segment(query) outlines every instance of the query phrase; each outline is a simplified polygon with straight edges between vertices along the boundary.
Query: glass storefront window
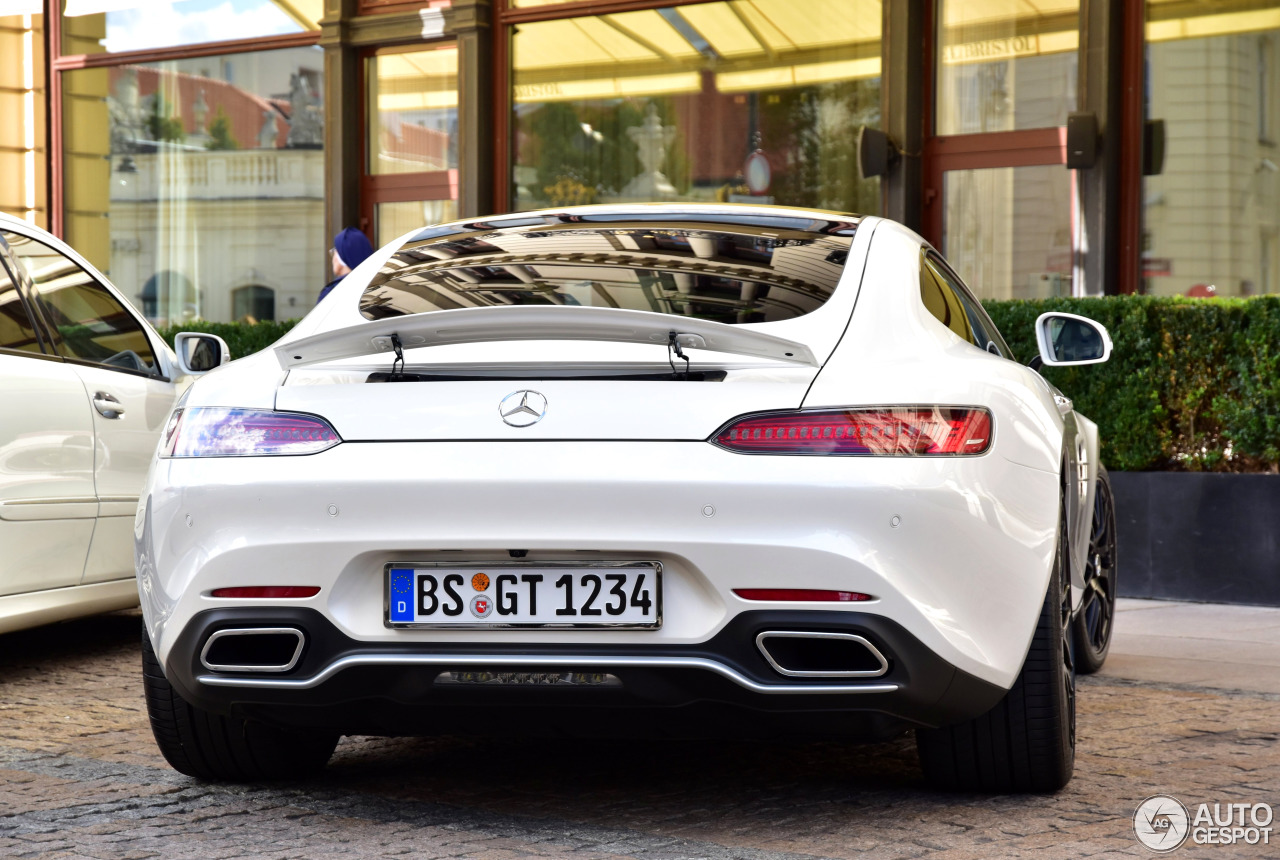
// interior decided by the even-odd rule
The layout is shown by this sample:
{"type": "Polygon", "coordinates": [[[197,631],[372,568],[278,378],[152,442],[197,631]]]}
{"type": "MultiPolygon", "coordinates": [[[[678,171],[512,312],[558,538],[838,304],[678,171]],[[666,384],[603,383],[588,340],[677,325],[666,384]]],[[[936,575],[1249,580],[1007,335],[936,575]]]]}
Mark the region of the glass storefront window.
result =
{"type": "Polygon", "coordinates": [[[879,211],[879,183],[857,178],[855,140],[859,125],[880,126],[881,3],[876,0],[806,0],[802,15],[791,0],[734,0],[521,24],[513,35],[513,209],[600,202],[713,201],[773,203],[866,213],[879,211]]]}
{"type": "Polygon", "coordinates": [[[375,246],[380,247],[411,230],[458,219],[455,200],[445,199],[421,201],[379,203],[375,205],[375,246]]]}
{"type": "Polygon", "coordinates": [[[449,44],[433,49],[381,53],[369,58],[367,71],[369,115],[368,130],[368,172],[372,175],[439,171],[457,168],[457,80],[458,58],[456,45],[449,44]]]}
{"type": "Polygon", "coordinates": [[[1280,2],[1245,2],[1241,0],[1207,0],[1193,4],[1153,0],[1147,3],[1147,118],[1163,121],[1165,139],[1163,172],[1144,178],[1143,203],[1142,271],[1144,292],[1157,295],[1240,296],[1280,292],[1276,236],[1280,235],[1280,157],[1275,120],[1280,81],[1275,48],[1280,44],[1280,2]]]}
{"type": "Polygon", "coordinates": [[[164,48],[201,43],[217,42],[319,30],[319,21],[323,14],[323,0],[63,0],[62,51],[66,55],[108,53],[164,48]]]}
{"type": "Polygon", "coordinates": [[[45,125],[46,109],[43,16],[38,14],[0,15],[0,116],[3,120],[0,124],[0,211],[23,217],[41,226],[47,226],[45,125]]]}
{"type": "Polygon", "coordinates": [[[1060,165],[1031,166],[948,171],[944,175],[943,196],[944,202],[943,255],[980,299],[1025,299],[1072,295],[1072,173],[1060,165]]]}
{"type": "Polygon", "coordinates": [[[65,72],[63,78],[65,239],[105,273],[146,316],[161,325],[196,318],[225,321],[247,316],[260,320],[267,309],[280,319],[303,315],[328,279],[324,211],[323,51],[315,46],[65,72]]]}
{"type": "Polygon", "coordinates": [[[1060,126],[1065,124],[1068,113],[1075,109],[1078,59],[1079,0],[1039,0],[1033,4],[1020,0],[940,0],[939,13],[936,112],[936,134],[943,135],[983,133],[1060,126]]]}

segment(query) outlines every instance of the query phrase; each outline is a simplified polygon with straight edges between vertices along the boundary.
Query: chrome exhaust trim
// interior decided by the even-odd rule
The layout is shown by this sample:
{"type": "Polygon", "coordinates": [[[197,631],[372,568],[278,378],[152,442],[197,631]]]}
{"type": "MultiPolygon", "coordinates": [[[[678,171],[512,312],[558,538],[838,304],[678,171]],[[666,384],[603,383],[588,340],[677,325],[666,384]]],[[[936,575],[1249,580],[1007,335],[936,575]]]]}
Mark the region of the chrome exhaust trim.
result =
{"type": "Polygon", "coordinates": [[[300,629],[289,627],[262,627],[260,628],[235,628],[218,630],[209,637],[201,651],[200,662],[207,670],[219,672],[256,673],[279,673],[288,672],[296,666],[302,653],[306,637],[300,629]],[[292,635],[296,637],[296,645],[289,660],[282,664],[256,664],[240,665],[211,663],[208,658],[211,647],[220,639],[227,637],[248,636],[250,635],[292,635]]]}
{"type": "Polygon", "coordinates": [[[199,683],[213,686],[264,689],[310,689],[320,685],[345,669],[372,666],[420,666],[454,670],[461,666],[488,667],[494,666],[580,669],[587,667],[599,667],[604,670],[624,668],[687,669],[710,671],[754,693],[780,695],[809,695],[885,694],[897,692],[901,686],[895,683],[845,685],[823,684],[762,684],[717,661],[701,657],[635,656],[609,656],[466,654],[376,654],[372,655],[351,655],[335,661],[310,678],[289,679],[237,678],[220,675],[201,675],[196,679],[199,683]]]}
{"type": "Polygon", "coordinates": [[[889,670],[889,662],[881,652],[864,637],[854,634],[834,632],[800,631],[764,631],[758,634],[755,641],[758,649],[773,668],[782,675],[790,677],[829,678],[874,678],[884,676],[889,670]],[[781,665],[767,647],[766,642],[770,638],[789,639],[835,640],[849,642],[862,646],[879,664],[879,668],[841,671],[789,669],[781,665]]]}

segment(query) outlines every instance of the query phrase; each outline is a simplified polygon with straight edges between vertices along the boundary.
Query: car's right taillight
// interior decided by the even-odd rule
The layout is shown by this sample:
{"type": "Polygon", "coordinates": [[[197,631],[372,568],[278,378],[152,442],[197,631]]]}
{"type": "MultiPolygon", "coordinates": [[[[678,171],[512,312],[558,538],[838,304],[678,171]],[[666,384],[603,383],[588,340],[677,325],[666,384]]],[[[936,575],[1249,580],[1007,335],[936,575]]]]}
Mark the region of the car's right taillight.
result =
{"type": "Polygon", "coordinates": [[[722,428],[709,441],[728,450],[740,453],[771,454],[892,456],[958,456],[983,454],[990,448],[993,428],[991,413],[984,408],[898,406],[766,413],[742,416],[722,428]]]}

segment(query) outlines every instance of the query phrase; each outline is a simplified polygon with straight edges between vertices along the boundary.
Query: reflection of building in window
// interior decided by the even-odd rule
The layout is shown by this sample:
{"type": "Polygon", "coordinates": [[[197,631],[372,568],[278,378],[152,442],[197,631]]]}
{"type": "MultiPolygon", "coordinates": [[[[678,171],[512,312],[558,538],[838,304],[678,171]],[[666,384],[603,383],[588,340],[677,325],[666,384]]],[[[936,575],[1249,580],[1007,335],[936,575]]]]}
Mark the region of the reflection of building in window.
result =
{"type": "Polygon", "coordinates": [[[584,224],[576,220],[549,216],[528,221],[476,223],[437,238],[407,243],[374,278],[361,301],[362,314],[372,319],[438,310],[481,306],[560,305],[610,307],[664,313],[728,323],[752,323],[789,319],[815,310],[831,295],[841,275],[854,228],[853,222],[816,222],[802,218],[742,219],[737,223],[673,217],[650,222],[635,216],[619,216],[605,224],[584,224]]]}
{"type": "Polygon", "coordinates": [[[1154,0],[1148,3],[1146,28],[1148,75],[1146,116],[1165,122],[1165,156],[1163,173],[1143,179],[1143,224],[1148,237],[1144,249],[1144,292],[1160,295],[1186,295],[1198,285],[1215,285],[1218,297],[1278,291],[1274,237],[1280,226],[1280,153],[1276,146],[1275,115],[1279,73],[1274,55],[1276,39],[1280,36],[1280,1],[1208,0],[1195,3],[1154,0]]]}
{"type": "Polygon", "coordinates": [[[232,291],[232,321],[246,321],[253,322],[275,320],[275,292],[266,286],[252,285],[239,288],[232,291]]]}
{"type": "Polygon", "coordinates": [[[144,315],[152,322],[163,325],[200,317],[197,291],[190,281],[181,273],[166,270],[155,274],[147,279],[139,295],[144,315]]]}
{"type": "Polygon", "coordinates": [[[308,307],[325,282],[323,114],[319,48],[290,49],[65,72],[65,123],[78,131],[67,149],[67,171],[76,181],[67,183],[67,238],[158,322],[169,323],[197,317],[221,321],[236,318],[231,291],[238,286],[270,283],[288,307],[308,307]]]}
{"type": "Polygon", "coordinates": [[[370,57],[366,68],[370,117],[368,133],[369,159],[368,170],[372,174],[431,172],[457,168],[457,86],[458,55],[456,46],[450,45],[435,48],[409,51],[398,50],[370,57]]]}
{"type": "Polygon", "coordinates": [[[46,152],[43,107],[45,100],[42,15],[0,15],[0,98],[4,106],[3,129],[0,136],[0,210],[23,217],[42,226],[47,226],[47,210],[45,196],[46,152]]]}
{"type": "Polygon", "coordinates": [[[1038,0],[1034,4],[1007,0],[943,0],[939,5],[938,89],[936,126],[939,134],[949,135],[1064,126],[1068,112],[1075,109],[1078,59],[1079,0],[1038,0]]]}

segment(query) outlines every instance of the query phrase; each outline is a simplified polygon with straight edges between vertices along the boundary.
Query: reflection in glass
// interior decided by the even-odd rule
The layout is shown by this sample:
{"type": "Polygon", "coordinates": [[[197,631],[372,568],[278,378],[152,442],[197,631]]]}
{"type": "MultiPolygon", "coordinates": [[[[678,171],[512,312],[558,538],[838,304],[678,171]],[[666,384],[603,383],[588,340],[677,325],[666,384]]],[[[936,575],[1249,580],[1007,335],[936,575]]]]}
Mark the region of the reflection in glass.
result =
{"type": "Polygon", "coordinates": [[[148,373],[157,372],[156,360],[149,341],[141,325],[102,285],[76,263],[42,242],[7,232],[4,236],[18,262],[25,267],[45,319],[49,322],[56,350],[61,355],[124,369],[148,373]]]}
{"type": "Polygon", "coordinates": [[[437,237],[409,241],[372,280],[361,300],[361,312],[369,319],[478,306],[551,305],[608,307],[657,312],[733,324],[785,320],[808,313],[822,305],[833,292],[843,270],[854,226],[847,222],[814,222],[793,217],[795,225],[711,222],[692,218],[651,223],[641,218],[619,217],[597,225],[550,216],[544,219],[468,224],[437,237]]]}
{"type": "Polygon", "coordinates": [[[967,134],[1063,126],[1068,113],[1075,109],[1078,58],[1079,0],[975,0],[941,0],[937,72],[936,130],[939,135],[967,134]]]}
{"type": "Polygon", "coordinates": [[[944,174],[943,203],[944,208],[943,255],[980,299],[1040,298],[1072,294],[1072,172],[1059,165],[948,171],[944,174]]]}
{"type": "Polygon", "coordinates": [[[1241,296],[1280,292],[1280,254],[1276,253],[1280,229],[1280,155],[1275,117],[1280,107],[1280,74],[1276,52],[1280,39],[1280,2],[1243,2],[1239,0],[1206,0],[1197,3],[1153,2],[1147,3],[1147,117],[1165,123],[1165,156],[1162,174],[1143,179],[1143,291],[1154,295],[1241,296]]]}
{"type": "MultiPolygon", "coordinates": [[[[66,238],[154,322],[166,324],[197,318],[227,321],[245,316],[232,300],[234,291],[256,286],[274,291],[276,317],[301,316],[325,284],[323,53],[318,47],[303,47],[66,72],[63,76],[66,238]]],[[[262,303],[252,304],[251,316],[261,319],[262,303]]]]}
{"type": "Polygon", "coordinates": [[[369,116],[368,131],[369,174],[432,172],[457,168],[457,48],[449,45],[437,49],[379,54],[369,59],[367,72],[369,116]]]}
{"type": "Polygon", "coordinates": [[[1091,361],[1102,358],[1105,350],[1102,338],[1094,327],[1082,321],[1061,317],[1052,317],[1045,322],[1054,359],[1061,362],[1091,361]]]}
{"type": "Polygon", "coordinates": [[[380,247],[411,230],[456,219],[457,215],[456,202],[450,199],[438,200],[382,203],[375,205],[375,245],[380,247]]]}
{"type": "Polygon", "coordinates": [[[879,126],[881,9],[879,0],[806,0],[802,15],[791,0],[735,0],[522,24],[513,36],[513,207],[518,209],[591,203],[675,200],[773,203],[871,213],[879,210],[878,180],[858,180],[853,139],[859,125],[879,126]]]}
{"type": "Polygon", "coordinates": [[[43,352],[28,311],[6,268],[0,263],[0,348],[35,353],[43,352]]]}
{"type": "Polygon", "coordinates": [[[235,40],[319,30],[319,21],[323,14],[323,0],[63,0],[63,53],[68,55],[145,50],[203,43],[235,40]]]}
{"type": "Polygon", "coordinates": [[[39,14],[0,15],[0,119],[0,210],[26,219],[41,226],[47,226],[45,117],[46,108],[43,16],[39,14]]]}
{"type": "Polygon", "coordinates": [[[275,319],[275,292],[268,287],[256,285],[237,288],[232,293],[232,318],[237,321],[255,322],[275,319]]]}

